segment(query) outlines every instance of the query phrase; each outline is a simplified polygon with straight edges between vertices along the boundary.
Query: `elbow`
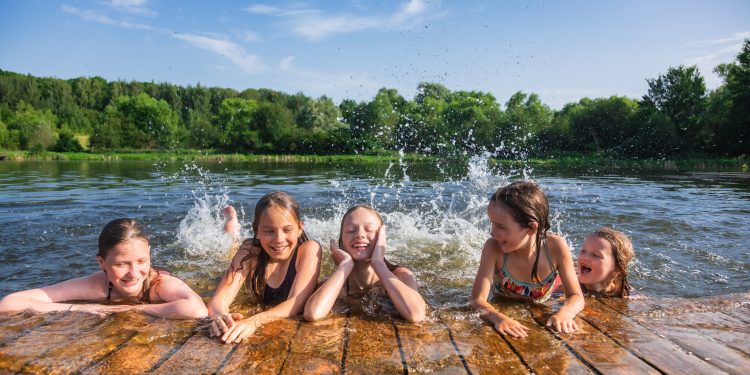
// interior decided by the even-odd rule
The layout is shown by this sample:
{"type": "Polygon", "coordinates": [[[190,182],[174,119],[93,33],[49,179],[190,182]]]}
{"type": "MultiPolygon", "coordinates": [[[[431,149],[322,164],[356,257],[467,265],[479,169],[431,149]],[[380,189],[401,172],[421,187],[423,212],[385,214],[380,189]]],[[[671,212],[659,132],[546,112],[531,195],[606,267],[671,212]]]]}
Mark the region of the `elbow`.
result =
{"type": "Polygon", "coordinates": [[[4,313],[15,312],[21,311],[29,307],[19,301],[19,298],[14,293],[6,296],[0,299],[0,313],[4,313]]]}
{"type": "Polygon", "coordinates": [[[426,317],[426,303],[422,303],[417,306],[415,306],[404,314],[401,314],[403,318],[411,323],[418,323],[424,321],[426,317]]]}
{"type": "Polygon", "coordinates": [[[192,310],[191,315],[193,316],[189,317],[193,319],[197,319],[206,318],[208,315],[208,310],[205,305],[201,304],[201,305],[192,310]]]}
{"type": "Polygon", "coordinates": [[[308,305],[306,305],[304,309],[303,316],[303,318],[307,321],[312,322],[317,321],[323,318],[325,315],[319,312],[320,311],[315,311],[308,305]]]}

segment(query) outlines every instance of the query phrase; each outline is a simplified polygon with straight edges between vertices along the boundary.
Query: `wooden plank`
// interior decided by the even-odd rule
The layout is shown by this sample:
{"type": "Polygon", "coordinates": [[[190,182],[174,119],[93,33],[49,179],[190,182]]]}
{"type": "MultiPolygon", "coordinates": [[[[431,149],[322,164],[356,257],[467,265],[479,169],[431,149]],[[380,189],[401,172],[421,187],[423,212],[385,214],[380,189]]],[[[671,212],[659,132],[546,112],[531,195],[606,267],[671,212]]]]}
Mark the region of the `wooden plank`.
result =
{"type": "Polygon", "coordinates": [[[97,362],[121,346],[136,334],[137,330],[155,319],[137,312],[124,312],[106,316],[105,320],[93,329],[83,333],[65,345],[50,350],[46,354],[31,361],[24,366],[22,372],[33,373],[57,374],[78,372],[82,369],[97,362]]]}
{"type": "Polygon", "coordinates": [[[742,352],[747,355],[750,355],[750,326],[738,319],[720,312],[694,312],[663,319],[665,324],[687,328],[691,327],[708,340],[714,340],[723,343],[732,348],[742,352]]]}
{"type": "MultiPolygon", "coordinates": [[[[657,370],[620,346],[600,331],[577,316],[576,321],[582,332],[571,334],[554,333],[561,339],[591,366],[601,373],[614,374],[630,374],[634,373],[649,374],[659,374],[657,370]]],[[[537,324],[544,325],[553,312],[548,305],[535,304],[528,307],[537,324]]]]}
{"type": "Polygon", "coordinates": [[[465,373],[465,368],[452,343],[446,326],[438,322],[426,321],[419,324],[412,324],[399,320],[394,323],[398,332],[404,355],[409,371],[414,371],[420,373],[434,372],[465,373]]]}
{"type": "MultiPolygon", "coordinates": [[[[27,334],[7,343],[0,348],[0,369],[18,372],[30,361],[44,356],[52,350],[68,345],[80,336],[97,329],[98,325],[105,319],[96,315],[80,312],[70,312],[66,313],[52,313],[61,317],[27,334]]],[[[59,359],[62,363],[66,359],[59,359]]]]}
{"type": "Polygon", "coordinates": [[[143,327],[121,348],[94,365],[84,370],[83,374],[98,374],[102,373],[113,374],[127,374],[144,373],[160,365],[161,361],[165,360],[181,347],[193,332],[196,327],[196,322],[192,320],[179,320],[157,319],[143,327]]]}
{"type": "Polygon", "coordinates": [[[363,374],[404,373],[404,366],[398,345],[398,340],[392,322],[386,321],[378,321],[353,316],[349,318],[348,335],[344,365],[347,373],[363,374]]]}
{"type": "MultiPolygon", "coordinates": [[[[750,366],[750,358],[745,354],[711,338],[710,334],[706,335],[702,334],[700,329],[688,324],[680,324],[681,319],[687,319],[689,312],[680,312],[679,301],[673,301],[649,304],[647,299],[618,301],[602,300],[604,304],[636,313],[632,316],[641,324],[678,345],[685,350],[702,359],[713,366],[725,372],[736,374],[745,374],[750,366]]],[[[703,299],[698,303],[692,299],[682,301],[685,305],[685,310],[699,312],[709,312],[713,309],[722,309],[733,302],[722,302],[717,299],[716,303],[712,304],[710,299],[703,299]]]]}
{"type": "Polygon", "coordinates": [[[488,373],[515,374],[528,374],[529,370],[505,340],[491,327],[482,320],[470,320],[463,314],[460,315],[444,316],[440,320],[448,327],[459,352],[464,358],[471,373],[481,374],[488,373]]]}
{"type": "Polygon", "coordinates": [[[240,374],[251,373],[270,373],[277,374],[286,361],[291,343],[297,332],[299,325],[299,321],[291,319],[282,319],[267,324],[262,327],[251,337],[244,340],[237,349],[217,371],[223,373],[236,373],[240,374]]]}
{"type": "Polygon", "coordinates": [[[584,320],[610,337],[625,348],[661,371],[668,374],[702,374],[714,372],[717,370],[712,366],[673,343],[650,331],[632,319],[618,312],[594,298],[587,298],[585,308],[580,316],[584,320]]]}
{"type": "Polygon", "coordinates": [[[289,355],[281,372],[283,374],[318,373],[337,374],[341,372],[341,368],[344,346],[345,330],[348,319],[342,315],[338,315],[316,322],[308,322],[302,323],[291,345],[289,355]]]}
{"type": "Polygon", "coordinates": [[[591,369],[583,362],[558,338],[536,322],[526,308],[526,303],[515,301],[505,301],[500,304],[495,303],[495,308],[529,328],[528,337],[521,339],[505,335],[502,336],[513,350],[521,356],[526,364],[535,374],[558,374],[562,373],[575,374],[592,374],[591,369]]]}
{"type": "Polygon", "coordinates": [[[2,317],[2,321],[0,321],[0,345],[18,338],[26,334],[43,325],[45,325],[59,318],[60,314],[43,314],[27,312],[22,313],[8,314],[0,314],[2,317]]]}
{"type": "Polygon", "coordinates": [[[239,344],[224,344],[217,338],[213,337],[209,337],[207,328],[196,333],[187,340],[179,349],[154,371],[156,373],[166,373],[170,374],[181,373],[213,373],[219,368],[225,359],[239,344]]]}

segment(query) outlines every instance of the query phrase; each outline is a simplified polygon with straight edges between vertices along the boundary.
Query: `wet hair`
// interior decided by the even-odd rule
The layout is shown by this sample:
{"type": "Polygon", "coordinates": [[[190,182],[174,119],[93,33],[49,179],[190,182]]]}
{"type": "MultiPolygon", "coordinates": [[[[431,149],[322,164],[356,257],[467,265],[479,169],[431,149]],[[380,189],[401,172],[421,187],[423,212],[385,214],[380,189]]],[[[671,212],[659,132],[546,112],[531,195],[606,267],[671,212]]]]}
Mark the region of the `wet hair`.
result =
{"type": "MultiPolygon", "coordinates": [[[[97,256],[105,259],[118,244],[131,240],[139,240],[149,244],[149,238],[142,224],[134,219],[128,218],[120,218],[111,221],[105,225],[100,234],[98,240],[98,251],[97,256]]],[[[159,270],[155,267],[149,265],[149,271],[147,276],[143,283],[141,302],[149,302],[149,295],[152,287],[157,288],[159,280],[159,270]]]]}
{"type": "MultiPolygon", "coordinates": [[[[364,209],[369,211],[375,215],[378,219],[382,226],[384,222],[381,215],[372,207],[368,205],[364,204],[359,204],[351,207],[346,211],[342,218],[340,228],[338,243],[339,248],[343,249],[343,240],[342,240],[344,229],[344,224],[347,217],[352,213],[358,209],[364,209]]],[[[402,267],[402,266],[389,262],[387,259],[384,259],[386,265],[388,269],[392,272],[396,269],[402,267]]]]}
{"type": "Polygon", "coordinates": [[[615,261],[615,270],[619,273],[619,277],[615,280],[617,287],[616,293],[620,297],[626,297],[630,295],[631,287],[628,281],[628,266],[630,262],[634,257],[635,253],[631,240],[623,233],[608,227],[602,227],[590,234],[605,240],[609,243],[612,250],[612,254],[615,261]]]}
{"type": "MultiPolygon", "coordinates": [[[[302,228],[302,223],[300,217],[299,205],[295,199],[287,193],[278,191],[263,195],[256,204],[252,226],[253,228],[253,238],[244,241],[239,249],[249,252],[240,262],[240,270],[244,267],[243,265],[247,263],[253,271],[250,281],[253,295],[260,300],[262,300],[266,285],[265,272],[270,257],[257,238],[260,225],[260,218],[265,211],[273,207],[277,207],[288,213],[292,218],[294,222],[301,230],[301,234],[293,251],[297,251],[298,247],[309,239],[302,228]]],[[[236,269],[230,269],[230,271],[236,271],[236,269]]]]}
{"type": "Polygon", "coordinates": [[[537,271],[541,249],[541,243],[547,232],[550,228],[549,215],[549,206],[547,197],[539,185],[532,181],[516,181],[506,186],[500,188],[490,197],[490,204],[500,204],[508,208],[514,220],[525,228],[529,228],[529,223],[534,222],[539,224],[535,235],[536,253],[536,257],[531,272],[531,277],[534,282],[541,283],[537,271]]]}

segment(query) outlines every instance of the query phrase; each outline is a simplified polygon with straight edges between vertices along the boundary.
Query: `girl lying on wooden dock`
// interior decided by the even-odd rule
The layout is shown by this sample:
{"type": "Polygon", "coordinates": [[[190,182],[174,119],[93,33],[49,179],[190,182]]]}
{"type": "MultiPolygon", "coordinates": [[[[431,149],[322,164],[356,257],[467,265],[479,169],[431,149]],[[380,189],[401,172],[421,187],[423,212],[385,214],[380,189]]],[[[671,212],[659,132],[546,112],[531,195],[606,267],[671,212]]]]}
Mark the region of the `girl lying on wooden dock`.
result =
{"type": "Polygon", "coordinates": [[[535,302],[545,302],[561,284],[564,288],[566,300],[563,306],[549,318],[546,325],[560,332],[569,333],[577,331],[578,327],[574,318],[584,307],[584,298],[574,268],[571,251],[562,237],[549,232],[549,205],[546,195],[536,183],[529,181],[517,181],[499,189],[492,195],[487,210],[491,225],[491,238],[487,239],[482,250],[479,268],[472,289],[471,306],[481,312],[483,318],[489,320],[498,332],[516,337],[526,337],[528,328],[494,308],[487,300],[491,290],[498,296],[529,299],[535,302]]]}
{"type": "Polygon", "coordinates": [[[207,316],[207,309],[200,297],[184,282],[167,271],[153,267],[151,263],[148,237],[140,223],[133,219],[121,218],[109,222],[102,230],[98,240],[98,250],[97,259],[100,270],[91,275],[68,280],[54,285],[12,293],[0,300],[0,312],[10,312],[30,309],[39,312],[62,311],[84,311],[99,314],[136,310],[152,315],[171,318],[199,318],[207,316]],[[91,302],[85,304],[72,302],[91,302]]]}
{"type": "MultiPolygon", "coordinates": [[[[282,192],[273,192],[262,197],[255,206],[253,224],[253,238],[245,240],[240,246],[224,276],[221,280],[208,306],[211,323],[209,329],[212,336],[219,336],[224,343],[236,343],[251,335],[261,326],[269,322],[290,317],[301,313],[308,298],[315,289],[320,270],[321,250],[319,243],[308,239],[304,231],[304,223],[300,218],[299,205],[289,194],[282,192]],[[254,297],[262,303],[270,308],[260,313],[245,318],[240,314],[230,312],[229,308],[246,281],[254,297]]],[[[230,207],[225,208],[225,214],[228,218],[225,231],[232,233],[235,226],[239,226],[234,208],[230,207]]]]}
{"type": "Polygon", "coordinates": [[[312,295],[305,306],[304,318],[309,321],[319,320],[328,315],[339,296],[362,296],[370,290],[375,289],[389,298],[401,317],[410,322],[418,322],[425,319],[426,303],[418,291],[417,281],[413,273],[405,267],[392,264],[385,259],[385,252],[387,244],[385,227],[381,215],[373,208],[366,205],[357,205],[350,208],[345,214],[342,219],[338,243],[331,240],[330,245],[332,259],[336,265],[336,269],[329,277],[322,281],[320,286],[312,295]]]}

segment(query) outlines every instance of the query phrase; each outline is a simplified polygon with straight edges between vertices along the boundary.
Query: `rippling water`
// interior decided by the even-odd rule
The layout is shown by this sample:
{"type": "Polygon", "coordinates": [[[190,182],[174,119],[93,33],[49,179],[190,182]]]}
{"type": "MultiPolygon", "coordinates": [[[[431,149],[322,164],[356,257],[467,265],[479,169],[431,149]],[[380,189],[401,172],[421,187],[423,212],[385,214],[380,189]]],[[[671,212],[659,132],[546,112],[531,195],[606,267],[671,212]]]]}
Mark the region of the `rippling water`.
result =
{"type": "MultiPolygon", "coordinates": [[[[414,270],[430,303],[435,307],[463,305],[468,299],[480,252],[489,228],[485,212],[487,196],[506,181],[527,176],[539,181],[549,195],[554,231],[564,234],[576,255],[585,235],[601,225],[610,225],[631,235],[638,257],[631,268],[634,286],[641,294],[657,296],[706,296],[748,291],[750,284],[750,176],[746,173],[717,173],[635,176],[570,176],[550,172],[492,169],[484,158],[474,158],[468,165],[412,163],[324,165],[261,163],[45,162],[0,162],[0,296],[16,290],[46,285],[95,271],[96,240],[102,226],[111,219],[127,216],[142,220],[151,231],[154,263],[173,271],[190,282],[201,295],[208,297],[227,264],[227,239],[222,235],[219,209],[229,202],[239,209],[244,234],[249,236],[252,211],[256,200],[269,191],[284,190],[298,198],[309,235],[325,244],[336,236],[342,214],[351,205],[364,202],[374,205],[383,214],[388,228],[389,248],[387,257],[414,270]]],[[[332,269],[326,256],[323,274],[332,269]]]]}

